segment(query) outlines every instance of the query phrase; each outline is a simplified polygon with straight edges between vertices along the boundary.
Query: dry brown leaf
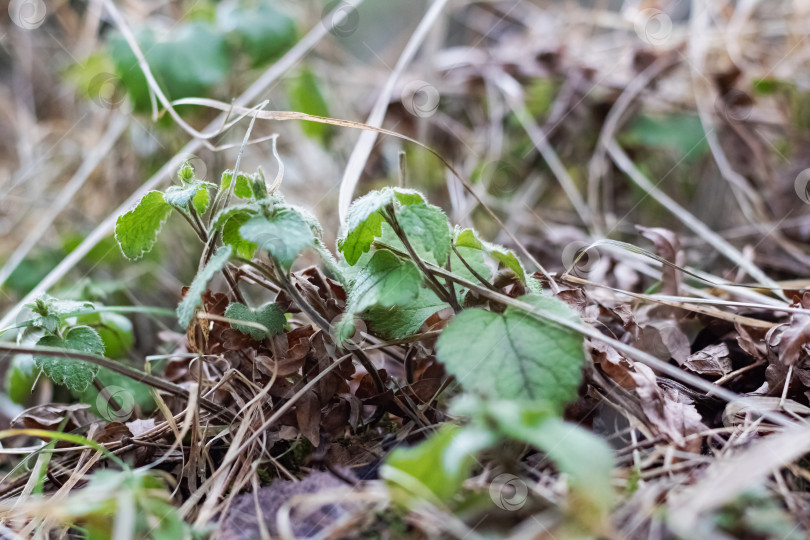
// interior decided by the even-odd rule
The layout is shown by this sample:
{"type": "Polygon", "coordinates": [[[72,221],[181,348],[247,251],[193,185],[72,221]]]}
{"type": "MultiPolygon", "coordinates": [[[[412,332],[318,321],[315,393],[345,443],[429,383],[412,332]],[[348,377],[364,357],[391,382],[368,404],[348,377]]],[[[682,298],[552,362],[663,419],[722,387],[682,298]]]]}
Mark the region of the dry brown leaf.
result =
{"type": "Polygon", "coordinates": [[[319,447],[320,439],[321,405],[317,395],[312,389],[303,395],[296,403],[296,418],[299,430],[315,447],[319,447]]]}
{"type": "Polygon", "coordinates": [[[604,372],[613,380],[622,387],[629,390],[635,389],[638,385],[631,373],[634,366],[629,362],[611,346],[599,341],[590,342],[592,350],[592,355],[595,362],[599,364],[604,372]]]}
{"type": "Polygon", "coordinates": [[[49,404],[38,405],[25,410],[16,417],[11,420],[11,425],[22,422],[25,427],[29,429],[33,429],[56,430],[66,417],[68,419],[64,427],[64,431],[70,431],[75,429],[86,421],[83,415],[90,408],[90,404],[65,404],[53,403],[49,404]],[[77,414],[82,415],[80,419],[76,419],[77,414]]]}
{"type": "MultiPolygon", "coordinates": [[[[769,349],[776,351],[779,361],[784,365],[789,366],[797,363],[805,345],[810,344],[810,314],[802,313],[792,313],[788,323],[772,328],[765,337],[769,349]]],[[[791,306],[810,310],[810,293],[805,292],[801,298],[791,306]]]]}
{"type": "Polygon", "coordinates": [[[711,345],[689,356],[684,363],[683,367],[698,374],[721,377],[732,371],[732,365],[728,346],[724,343],[711,345]]]}
{"type": "Polygon", "coordinates": [[[659,320],[650,322],[641,328],[638,347],[662,360],[668,361],[672,357],[679,365],[683,365],[690,353],[690,343],[688,338],[673,320],[659,320]]]}
{"type": "Polygon", "coordinates": [[[111,422],[104,426],[98,433],[95,438],[96,442],[103,444],[114,442],[120,442],[123,438],[132,436],[133,435],[125,424],[120,422],[111,422]]]}
{"type": "Polygon", "coordinates": [[[737,342],[743,350],[757,361],[765,360],[767,351],[765,343],[762,338],[762,333],[752,328],[750,333],[749,328],[738,323],[735,323],[735,328],[738,333],[737,342]],[[760,333],[753,335],[751,334],[756,332],[760,333]]]}
{"type": "MultiPolygon", "coordinates": [[[[701,417],[691,399],[676,390],[671,388],[663,389],[657,384],[656,377],[653,371],[645,365],[636,362],[631,375],[638,385],[636,391],[641,399],[641,407],[651,423],[651,427],[676,445],[684,447],[686,436],[701,432],[706,429],[701,417]]],[[[700,440],[695,440],[692,444],[696,443],[699,449],[700,440]]]]}

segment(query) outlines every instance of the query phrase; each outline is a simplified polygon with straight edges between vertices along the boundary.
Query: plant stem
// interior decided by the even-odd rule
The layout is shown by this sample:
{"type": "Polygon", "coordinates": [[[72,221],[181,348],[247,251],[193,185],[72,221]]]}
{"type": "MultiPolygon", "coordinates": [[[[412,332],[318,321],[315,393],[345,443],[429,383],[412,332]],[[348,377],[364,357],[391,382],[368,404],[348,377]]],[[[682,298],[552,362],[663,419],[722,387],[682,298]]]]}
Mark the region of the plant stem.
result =
{"type": "MultiPolygon", "coordinates": [[[[20,346],[9,343],[0,343],[0,352],[6,352],[16,354],[22,354],[43,355],[82,360],[100,366],[137,381],[185,399],[189,399],[189,392],[185,388],[155,376],[151,375],[101,356],[75,351],[70,351],[54,347],[34,346],[20,346]]],[[[224,407],[206,398],[201,398],[200,406],[217,416],[222,417],[230,421],[234,419],[233,413],[224,407]]]]}
{"type": "Polygon", "coordinates": [[[456,314],[462,310],[454,294],[447,291],[439,282],[426,266],[424,262],[419,256],[411,244],[396,218],[394,209],[390,206],[382,212],[385,218],[410,255],[410,257],[424,275],[428,284],[440,298],[450,304],[456,314]]]}
{"type": "MultiPolygon", "coordinates": [[[[188,207],[190,218],[182,212],[179,212],[184,216],[206,246],[207,250],[209,245],[206,230],[191,202],[189,202],[188,207]]],[[[237,281],[227,268],[223,268],[222,272],[236,300],[242,304],[246,304],[244,297],[238,287],[238,283],[237,281]]]]}
{"type": "Polygon", "coordinates": [[[178,208],[174,208],[183,218],[189,225],[201,241],[205,244],[206,240],[205,233],[199,229],[197,227],[190,217],[178,208]]]}
{"type": "Polygon", "coordinates": [[[470,264],[464,259],[458,251],[455,245],[451,246],[453,251],[459,259],[469,272],[485,286],[489,289],[493,291],[498,292],[493,285],[472,268],[470,264]]]}
{"type": "Polygon", "coordinates": [[[227,267],[222,269],[223,275],[228,283],[231,290],[236,300],[241,303],[247,305],[247,303],[244,297],[238,287],[238,282],[233,276],[227,267]]]}
{"type": "Polygon", "coordinates": [[[208,238],[205,226],[204,226],[199,217],[192,203],[189,201],[188,207],[191,217],[192,221],[198,226],[200,236],[203,242],[207,242],[208,238]]]}
{"type": "Polygon", "coordinates": [[[105,386],[101,382],[98,378],[94,378],[92,383],[95,388],[99,391],[99,393],[104,399],[107,402],[116,410],[119,411],[121,410],[121,406],[115,398],[115,397],[111,395],[105,386]]]}
{"type": "MultiPolygon", "coordinates": [[[[295,287],[288,274],[279,268],[274,262],[270,268],[265,268],[261,265],[250,265],[258,269],[269,278],[280,286],[290,297],[295,303],[323,332],[337,347],[343,349],[339,345],[333,338],[331,332],[331,324],[306,301],[295,287]]],[[[349,351],[366,370],[372,378],[379,393],[384,393],[386,389],[385,385],[378,371],[366,354],[360,349],[353,349],[349,351]]]]}

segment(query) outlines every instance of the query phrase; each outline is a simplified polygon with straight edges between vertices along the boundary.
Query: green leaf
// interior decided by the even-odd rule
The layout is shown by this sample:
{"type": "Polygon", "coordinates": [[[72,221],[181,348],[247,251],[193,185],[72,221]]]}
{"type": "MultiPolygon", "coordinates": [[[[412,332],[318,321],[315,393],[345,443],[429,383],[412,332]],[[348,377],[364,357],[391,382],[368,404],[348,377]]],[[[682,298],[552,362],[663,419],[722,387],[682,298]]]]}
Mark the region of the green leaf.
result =
{"type": "Polygon", "coordinates": [[[558,470],[566,476],[571,492],[568,498],[567,512],[596,532],[604,532],[615,496],[611,479],[614,463],[611,449],[603,439],[580,427],[557,418],[555,412],[542,403],[500,400],[488,401],[469,395],[462,395],[453,400],[450,412],[454,415],[470,418],[469,427],[491,430],[498,441],[506,438],[530,444],[542,451],[554,462],[558,470]]]}
{"type": "Polygon", "coordinates": [[[351,265],[356,264],[362,254],[369,251],[371,245],[376,237],[380,236],[385,219],[379,211],[383,207],[390,202],[390,195],[383,192],[372,192],[352,203],[347,216],[347,234],[338,240],[338,248],[343,254],[347,262],[351,265]]]}
{"type": "Polygon", "coordinates": [[[518,278],[522,282],[526,283],[526,273],[519,259],[513,251],[498,245],[486,243],[485,245],[488,254],[505,267],[511,270],[518,278]]]}
{"type": "Polygon", "coordinates": [[[390,190],[393,194],[394,200],[398,203],[403,206],[427,203],[423,195],[418,191],[410,189],[396,187],[398,188],[383,188],[390,190]]]}
{"type": "Polygon", "coordinates": [[[92,302],[65,300],[58,299],[46,294],[43,294],[32,303],[27,304],[24,306],[32,311],[31,319],[26,322],[25,326],[36,328],[41,328],[51,333],[56,332],[59,327],[64,323],[66,318],[95,310],[95,306],[92,302]]]}
{"type": "Polygon", "coordinates": [[[474,463],[474,457],[477,452],[494,444],[494,439],[489,431],[470,428],[462,428],[446,423],[441,429],[419,445],[408,448],[398,448],[389,455],[381,469],[381,475],[394,490],[395,499],[407,506],[420,500],[427,500],[434,504],[440,504],[449,500],[459,489],[464,481],[468,478],[474,463]]]}
{"type": "MultiPolygon", "coordinates": [[[[328,105],[320,90],[316,76],[310,70],[306,69],[300,72],[299,76],[292,79],[288,84],[287,91],[288,97],[292,110],[316,116],[330,117],[328,105]]],[[[305,135],[319,141],[323,144],[327,144],[332,132],[332,126],[315,122],[301,122],[301,128],[305,135]]]]}
{"type": "MultiPolygon", "coordinates": [[[[559,410],[576,397],[582,376],[581,369],[585,362],[582,336],[570,330],[540,321],[518,309],[509,306],[502,315],[477,308],[466,310],[455,317],[443,332],[437,343],[437,357],[465,389],[493,398],[532,401],[542,401],[559,410]]],[[[536,307],[576,321],[579,316],[561,301],[553,298],[538,297],[530,299],[536,307]]]]}
{"type": "Polygon", "coordinates": [[[249,212],[243,212],[237,213],[226,222],[222,230],[222,238],[223,244],[231,246],[234,251],[234,255],[240,257],[251,260],[258,245],[243,238],[240,232],[240,228],[252,218],[253,214],[249,212]]]}
{"type": "Polygon", "coordinates": [[[241,303],[236,302],[231,304],[226,308],[225,316],[231,319],[235,319],[248,322],[261,324],[267,331],[251,326],[231,322],[231,327],[243,333],[248,334],[254,339],[259,341],[269,337],[281,334],[287,321],[283,311],[279,306],[273,303],[267,303],[255,309],[253,309],[241,303]]]}
{"type": "MultiPolygon", "coordinates": [[[[54,356],[34,355],[36,366],[55,382],[66,386],[73,391],[80,392],[84,391],[92,382],[99,370],[99,366],[81,360],[54,356]]],[[[69,330],[63,339],[56,335],[46,335],[37,342],[37,346],[43,346],[54,347],[98,355],[104,355],[104,344],[98,333],[88,326],[78,326],[69,330]]]]}
{"type": "Polygon", "coordinates": [[[191,322],[197,307],[201,305],[202,301],[202,296],[206,289],[209,281],[215,274],[224,268],[232,254],[233,249],[229,246],[224,246],[219,248],[202,270],[198,272],[177,308],[177,313],[179,322],[182,328],[187,328],[191,322]]]}
{"type": "Polygon", "coordinates": [[[171,33],[172,41],[160,43],[146,55],[152,66],[152,59],[161,57],[156,75],[160,83],[165,85],[171,99],[187,96],[203,94],[209,88],[225,80],[231,64],[224,38],[213,28],[204,22],[192,22],[180,27],[171,33]]]}
{"type": "Polygon", "coordinates": [[[566,474],[574,496],[571,504],[574,508],[574,513],[582,518],[590,514],[589,522],[607,518],[614,499],[611,476],[614,465],[612,451],[604,440],[579,426],[556,418],[549,418],[538,424],[526,423],[521,425],[514,423],[500,425],[507,435],[533,445],[547,454],[562,473],[566,474]]]}
{"type": "Polygon", "coordinates": [[[196,180],[183,186],[172,186],[167,189],[164,195],[164,200],[170,205],[183,211],[187,210],[189,203],[193,204],[196,212],[201,215],[207,208],[210,198],[209,189],[216,186],[214,184],[200,180],[196,180]]]}
{"type": "Polygon", "coordinates": [[[354,283],[347,302],[352,308],[351,310],[358,313],[372,306],[388,307],[405,305],[417,298],[422,282],[420,271],[413,262],[400,260],[397,256],[388,251],[381,250],[374,253],[367,266],[362,269],[354,283]]]}
{"type": "Polygon", "coordinates": [[[86,325],[95,329],[103,340],[105,351],[107,358],[116,359],[126,358],[127,354],[134,344],[133,326],[130,320],[121,314],[109,312],[98,312],[95,313],[78,316],[76,320],[78,324],[86,325]]]}
{"type": "Polygon", "coordinates": [[[182,185],[185,185],[193,181],[195,177],[195,170],[191,162],[187,160],[180,167],[177,172],[178,179],[181,181],[182,185]]]}
{"type": "Polygon", "coordinates": [[[414,263],[401,260],[388,250],[375,251],[353,274],[345,311],[336,328],[337,336],[341,343],[355,332],[354,323],[355,315],[365,312],[363,318],[369,321],[381,322],[384,331],[398,332],[412,332],[420,326],[424,319],[413,327],[416,318],[424,314],[425,319],[431,315],[408,308],[425,289],[422,284],[421,273],[414,263]]]}
{"type": "Polygon", "coordinates": [[[425,248],[432,252],[438,265],[444,266],[447,262],[451,249],[450,229],[447,217],[439,207],[429,204],[422,203],[403,206],[397,212],[397,220],[408,239],[414,238],[419,240],[425,248]]]}
{"type": "MultiPolygon", "coordinates": [[[[194,208],[198,215],[204,214],[208,208],[210,203],[210,193],[208,189],[201,189],[196,192],[192,200],[192,204],[194,208]]],[[[210,184],[212,186],[214,185],[210,184]]]]}
{"type": "Polygon", "coordinates": [[[518,278],[521,282],[526,283],[527,279],[526,273],[519,259],[513,251],[497,244],[492,243],[481,240],[473,229],[460,229],[456,228],[454,243],[457,248],[467,248],[480,250],[486,253],[496,261],[512,271],[518,278]]]}
{"type": "Polygon", "coordinates": [[[224,2],[217,8],[217,22],[227,34],[238,50],[245,53],[249,56],[254,67],[273,60],[279,56],[296,42],[297,36],[293,19],[273,8],[271,0],[265,0],[258,2],[247,3],[237,2],[224,2]],[[253,6],[248,8],[245,4],[253,6]]]}
{"type": "MultiPolygon", "coordinates": [[[[255,178],[240,172],[237,176],[233,192],[237,197],[245,199],[254,198],[253,187],[255,178]]],[[[223,172],[221,184],[223,190],[229,190],[233,176],[233,171],[229,170],[223,172]]]]}
{"type": "Polygon", "coordinates": [[[8,396],[13,402],[21,405],[25,405],[31,395],[32,390],[36,381],[38,372],[33,357],[27,354],[20,354],[13,357],[7,371],[5,377],[5,389],[8,396]]]}
{"type": "Polygon", "coordinates": [[[615,497],[611,478],[614,462],[612,451],[603,439],[581,427],[513,403],[495,402],[489,408],[489,413],[497,421],[499,430],[508,437],[530,444],[543,451],[567,477],[571,492],[568,511],[596,529],[606,522],[615,497]]]}
{"type": "Polygon", "coordinates": [[[467,264],[466,266],[455,252],[450,254],[450,267],[453,273],[465,279],[474,283],[480,283],[478,278],[467,268],[467,265],[486,281],[492,279],[492,270],[487,263],[483,252],[477,249],[461,246],[455,249],[467,264]]]}
{"type": "Polygon", "coordinates": [[[119,412],[98,409],[99,406],[109,407],[113,404],[105,399],[99,400],[99,390],[92,384],[77,396],[80,402],[91,405],[91,410],[96,416],[110,420],[110,412],[113,412],[113,420],[120,414],[126,415],[131,412],[130,408],[137,405],[143,413],[147,414],[155,410],[157,406],[150,386],[106,368],[101,368],[96,377],[99,382],[112,393],[118,404],[123,409],[119,412]]]}
{"type": "Polygon", "coordinates": [[[172,206],[164,199],[164,194],[158,191],[149,191],[133,209],[120,216],[116,221],[115,232],[115,237],[125,257],[131,260],[137,260],[152,249],[156,241],[159,231],[171,212],[172,206]]]}
{"type": "Polygon", "coordinates": [[[382,307],[376,306],[368,308],[362,316],[368,323],[369,329],[374,333],[386,339],[401,339],[412,335],[419,330],[428,318],[437,312],[450,306],[445,302],[439,299],[434,292],[427,288],[420,286],[418,296],[407,304],[390,307],[382,307]]]}
{"type": "Polygon", "coordinates": [[[246,203],[229,206],[218,211],[212,220],[209,229],[209,235],[220,230],[225,226],[226,222],[236,215],[244,213],[250,218],[258,212],[259,206],[255,203],[246,203]]]}
{"type": "Polygon", "coordinates": [[[242,237],[254,243],[261,248],[265,249],[281,264],[284,269],[289,270],[299,253],[308,247],[313,246],[315,239],[308,223],[298,212],[287,206],[274,208],[271,214],[267,217],[259,215],[248,220],[239,230],[242,237]]]}
{"type": "Polygon", "coordinates": [[[350,207],[346,218],[345,233],[338,241],[338,249],[343,253],[346,260],[350,265],[356,264],[362,254],[368,251],[375,238],[381,235],[384,219],[381,210],[395,201],[401,205],[408,205],[424,203],[424,198],[416,191],[397,188],[387,188],[377,191],[373,191],[354,201],[350,207]]]}
{"type": "Polygon", "coordinates": [[[276,207],[288,209],[298,214],[304,221],[310,229],[313,235],[316,239],[320,239],[323,237],[324,231],[322,226],[316,216],[308,209],[297,205],[286,203],[277,203],[276,207]]]}
{"type": "Polygon", "coordinates": [[[454,235],[454,242],[457,247],[463,247],[481,250],[483,250],[483,243],[478,237],[476,232],[472,229],[462,229],[457,226],[454,235]]]}
{"type": "MultiPolygon", "coordinates": [[[[177,26],[162,39],[158,40],[153,29],[145,29],[137,34],[136,39],[144,54],[156,81],[171,100],[194,96],[198,97],[205,96],[210,88],[226,80],[232,61],[227,49],[224,36],[206,23],[196,21],[177,26]]],[[[116,35],[107,42],[116,73],[130,95],[136,111],[142,113],[151,110],[148,85],[135,56],[121,35],[116,35]]]]}

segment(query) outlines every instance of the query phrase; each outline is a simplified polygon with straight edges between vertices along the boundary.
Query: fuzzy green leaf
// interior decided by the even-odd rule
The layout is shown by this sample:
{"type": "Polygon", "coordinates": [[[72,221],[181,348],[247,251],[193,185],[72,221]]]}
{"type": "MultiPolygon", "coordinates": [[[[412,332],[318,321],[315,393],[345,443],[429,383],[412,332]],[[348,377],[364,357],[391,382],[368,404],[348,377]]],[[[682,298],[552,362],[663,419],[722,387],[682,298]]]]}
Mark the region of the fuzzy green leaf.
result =
{"type": "Polygon", "coordinates": [[[372,306],[388,307],[405,305],[417,298],[422,281],[420,271],[413,262],[400,260],[397,256],[390,252],[381,250],[374,253],[367,266],[361,270],[352,288],[347,304],[351,306],[351,310],[358,313],[372,306]]]}
{"type": "Polygon", "coordinates": [[[286,318],[283,311],[275,303],[267,303],[255,309],[253,309],[241,303],[236,302],[231,304],[226,308],[225,315],[226,317],[243,321],[260,324],[265,327],[267,331],[252,326],[235,323],[230,323],[231,327],[243,333],[249,334],[254,339],[259,341],[265,338],[277,335],[282,333],[286,322],[286,318]]]}
{"type": "Polygon", "coordinates": [[[427,288],[420,287],[418,296],[407,304],[390,307],[373,306],[366,310],[363,317],[368,323],[369,329],[378,335],[388,339],[399,339],[414,335],[432,314],[450,306],[445,302],[439,299],[434,292],[427,288]]]}
{"type": "Polygon", "coordinates": [[[413,238],[419,239],[424,247],[434,254],[437,264],[444,266],[447,262],[451,249],[450,227],[447,217],[439,207],[423,203],[404,206],[397,211],[397,220],[404,231],[409,240],[413,238]]]}
{"type": "Polygon", "coordinates": [[[395,188],[383,188],[390,190],[396,202],[403,206],[427,203],[427,202],[423,195],[418,191],[410,189],[397,187],[395,188]]]}
{"type": "Polygon", "coordinates": [[[485,280],[490,280],[492,277],[492,270],[487,263],[483,252],[479,250],[462,246],[455,248],[461,258],[454,252],[450,254],[450,267],[453,273],[465,279],[474,283],[479,283],[479,280],[467,266],[468,266],[477,274],[485,280]],[[464,262],[460,259],[463,258],[464,262]]]}
{"type": "Polygon", "coordinates": [[[158,191],[149,191],[133,209],[120,216],[116,221],[115,232],[115,237],[119,244],[124,255],[131,260],[137,260],[152,249],[156,241],[159,231],[171,212],[172,206],[164,199],[164,194],[158,191]]]}
{"type": "Polygon", "coordinates": [[[192,204],[194,208],[198,215],[204,214],[208,208],[210,204],[210,193],[208,189],[199,189],[195,194],[192,200],[192,204]]]}
{"type": "MultiPolygon", "coordinates": [[[[253,191],[254,177],[242,173],[238,173],[233,192],[238,198],[248,199],[253,198],[253,191]]],[[[228,170],[228,171],[223,172],[221,184],[223,190],[228,190],[231,184],[233,175],[233,171],[228,170]]]]}
{"type": "Polygon", "coordinates": [[[209,235],[222,229],[228,220],[238,214],[245,214],[249,216],[255,215],[258,211],[259,207],[256,203],[245,203],[231,206],[224,208],[217,212],[211,222],[209,229],[209,235]]]}
{"type": "Polygon", "coordinates": [[[224,225],[222,232],[222,238],[223,244],[231,246],[234,251],[234,255],[240,257],[251,260],[257,248],[257,244],[244,239],[240,232],[240,228],[254,216],[250,213],[245,212],[238,213],[229,219],[224,225]]]}
{"type": "MultiPolygon", "coordinates": [[[[36,366],[55,382],[66,386],[76,392],[82,392],[90,385],[99,370],[99,366],[82,360],[38,354],[34,356],[36,366]]],[[[102,339],[96,331],[87,326],[78,326],[69,330],[63,339],[56,335],[46,335],[37,342],[37,346],[43,346],[54,347],[98,355],[104,355],[104,345],[102,339]]]]}
{"type": "Polygon", "coordinates": [[[380,190],[371,192],[353,202],[348,211],[344,234],[338,241],[338,247],[350,265],[356,264],[362,254],[368,251],[375,238],[380,237],[382,230],[382,225],[385,220],[381,212],[386,206],[395,202],[401,205],[410,205],[424,203],[424,198],[416,191],[397,188],[384,188],[380,190]]]}
{"type": "Polygon", "coordinates": [[[226,265],[233,251],[230,246],[224,246],[219,248],[206,265],[195,277],[186,293],[177,308],[177,314],[179,322],[182,328],[188,327],[192,320],[197,307],[201,305],[202,301],[202,296],[206,289],[210,279],[226,265]]]}
{"type": "Polygon", "coordinates": [[[31,319],[23,325],[35,328],[41,328],[49,332],[54,333],[64,323],[66,318],[95,310],[93,302],[65,300],[58,299],[44,293],[33,302],[24,306],[32,311],[31,319]]]}
{"type": "Polygon", "coordinates": [[[395,315],[400,309],[404,309],[417,299],[423,288],[420,270],[411,261],[402,261],[390,251],[381,250],[373,253],[354,275],[345,312],[336,329],[338,339],[342,342],[354,333],[354,316],[367,310],[375,312],[371,317],[363,316],[367,320],[384,321],[384,325],[388,325],[388,329],[399,331],[412,331],[413,312],[395,315]],[[388,320],[389,315],[394,320],[388,320]]]}
{"type": "Polygon", "coordinates": [[[527,279],[526,273],[519,259],[513,251],[497,244],[492,243],[481,240],[473,229],[457,229],[455,232],[455,238],[454,243],[457,248],[463,247],[480,250],[486,253],[496,261],[512,271],[518,278],[522,282],[526,283],[527,279]]]}
{"type": "Polygon", "coordinates": [[[390,193],[382,192],[373,192],[355,201],[350,207],[347,218],[347,233],[344,238],[338,239],[338,248],[343,254],[350,266],[356,264],[362,254],[368,251],[375,238],[381,234],[382,225],[385,220],[379,210],[390,202],[390,193]]]}
{"type": "Polygon", "coordinates": [[[316,216],[308,209],[297,205],[279,202],[276,207],[288,209],[298,214],[304,221],[310,229],[315,238],[320,239],[323,237],[324,231],[322,226],[316,216]]]}
{"type": "Polygon", "coordinates": [[[526,282],[526,274],[520,261],[513,251],[494,244],[486,243],[488,254],[494,259],[513,272],[521,282],[526,282]]]}
{"type": "Polygon", "coordinates": [[[179,168],[177,172],[177,176],[180,181],[184,185],[193,181],[195,177],[195,170],[190,160],[186,160],[179,168]]]}
{"type": "MultiPolygon", "coordinates": [[[[442,333],[437,344],[437,357],[465,388],[493,398],[515,400],[542,401],[559,410],[575,397],[582,377],[581,370],[585,362],[582,336],[570,330],[558,327],[538,320],[519,309],[508,307],[502,315],[480,309],[469,309],[457,315],[442,333]]],[[[536,307],[576,321],[579,316],[560,300],[543,297],[530,299],[536,307]]]]}
{"type": "Polygon", "coordinates": [[[255,243],[259,247],[267,250],[285,269],[289,270],[299,253],[308,247],[313,246],[315,238],[309,225],[305,219],[291,207],[286,206],[275,208],[271,214],[267,217],[260,215],[253,217],[240,227],[239,231],[243,238],[255,243]]]}
{"type": "Polygon", "coordinates": [[[172,186],[167,189],[164,195],[165,201],[174,207],[184,211],[187,210],[190,201],[194,206],[195,211],[199,214],[205,213],[210,200],[209,188],[215,187],[214,184],[200,180],[195,180],[187,184],[180,186],[172,186]]]}
{"type": "Polygon", "coordinates": [[[462,229],[457,226],[457,228],[454,234],[454,242],[457,247],[465,247],[474,249],[483,250],[483,246],[482,242],[478,237],[476,232],[472,229],[462,229]]]}

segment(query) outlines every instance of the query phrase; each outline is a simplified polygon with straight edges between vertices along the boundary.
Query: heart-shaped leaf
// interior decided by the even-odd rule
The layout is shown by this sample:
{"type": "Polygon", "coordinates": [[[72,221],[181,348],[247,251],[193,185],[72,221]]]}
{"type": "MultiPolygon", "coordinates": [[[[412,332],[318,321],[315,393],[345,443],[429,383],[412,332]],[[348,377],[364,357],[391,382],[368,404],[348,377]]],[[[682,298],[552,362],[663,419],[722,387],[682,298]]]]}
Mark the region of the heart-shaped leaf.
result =
{"type": "MultiPolygon", "coordinates": [[[[58,384],[63,384],[75,392],[83,392],[92,382],[99,370],[99,366],[81,360],[56,356],[39,355],[34,355],[36,366],[40,369],[51,379],[58,384]]],[[[103,340],[95,330],[87,326],[78,326],[69,330],[63,338],[56,335],[46,335],[37,342],[37,346],[43,346],[60,348],[98,355],[103,355],[105,350],[103,340]]]]}
{"type": "MultiPolygon", "coordinates": [[[[437,357],[464,388],[492,398],[522,401],[541,401],[560,410],[575,397],[582,378],[581,369],[585,362],[582,336],[573,331],[541,321],[520,309],[509,307],[501,314],[477,308],[466,310],[456,316],[443,332],[437,343],[437,357]]],[[[576,321],[579,316],[560,300],[536,295],[522,297],[539,308],[576,321]]]]}
{"type": "Polygon", "coordinates": [[[229,305],[224,313],[226,317],[250,323],[256,323],[263,326],[265,329],[258,328],[255,326],[235,323],[231,322],[231,327],[243,333],[249,334],[254,339],[258,341],[268,337],[274,336],[283,332],[286,319],[282,310],[277,304],[269,303],[263,305],[255,309],[253,309],[241,303],[236,302],[229,305]]]}

